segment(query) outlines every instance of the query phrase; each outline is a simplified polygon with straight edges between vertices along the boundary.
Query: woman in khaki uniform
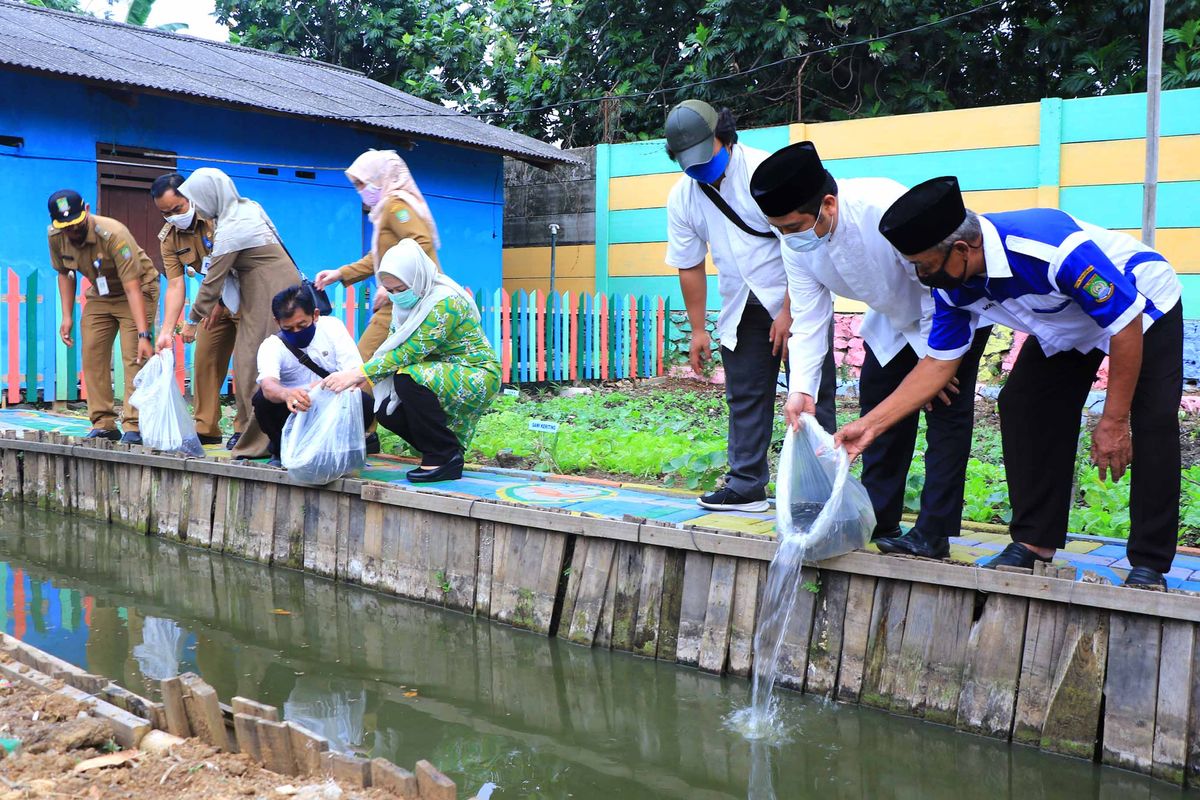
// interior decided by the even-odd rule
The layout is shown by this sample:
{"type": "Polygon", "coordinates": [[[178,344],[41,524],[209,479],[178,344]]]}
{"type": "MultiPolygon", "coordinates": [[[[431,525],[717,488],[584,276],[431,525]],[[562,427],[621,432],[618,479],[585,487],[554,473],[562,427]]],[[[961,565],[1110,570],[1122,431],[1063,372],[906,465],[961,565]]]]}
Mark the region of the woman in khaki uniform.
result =
{"type": "MultiPolygon", "coordinates": [[[[159,352],[173,347],[176,330],[186,298],[185,275],[202,276],[207,272],[215,229],[213,221],[201,219],[187,199],[177,192],[185,178],[177,173],[170,173],[155,180],[151,188],[152,199],[166,221],[158,236],[164,275],[167,281],[163,318],[155,348],[159,352]]],[[[195,423],[200,441],[204,445],[220,444],[223,439],[219,425],[221,417],[220,390],[228,372],[236,339],[237,318],[218,303],[197,332],[194,356],[194,375],[192,387],[195,423]]],[[[248,414],[238,403],[228,448],[232,450],[244,429],[248,414]]]]}
{"type": "Polygon", "coordinates": [[[62,312],[61,340],[71,347],[77,273],[90,281],[81,318],[82,338],[82,366],[92,429],[86,438],[105,438],[140,445],[137,408],[127,403],[123,405],[121,422],[125,434],[118,433],[114,401],[112,362],[113,343],[120,335],[126,399],[134,392],[133,381],[144,361],[153,355],[152,321],[158,298],[158,274],[154,264],[120,221],[92,214],[77,192],[62,189],[49,197],[51,225],[47,232],[52,267],[57,273],[62,312]]]}
{"type": "MultiPolygon", "coordinates": [[[[240,196],[229,176],[215,168],[199,168],[177,190],[191,202],[200,218],[216,222],[210,266],[192,305],[182,333],[184,341],[190,343],[195,340],[197,326],[213,312],[219,300],[232,312],[241,314],[234,349],[235,394],[239,405],[248,409],[257,386],[257,353],[261,343],[278,330],[271,308],[272,298],[279,292],[299,282],[298,270],[280,243],[270,219],[258,203],[240,196]]],[[[258,458],[268,455],[268,439],[251,418],[233,451],[234,458],[258,458]]]]}
{"type": "MultiPolygon", "coordinates": [[[[320,271],[314,282],[319,289],[339,280],[347,286],[373,276],[377,270],[380,258],[402,239],[413,239],[437,265],[437,250],[440,244],[434,219],[424,198],[404,161],[393,151],[379,151],[371,150],[359,156],[345,172],[359,194],[374,226],[371,251],[357,261],[337,269],[320,271]]],[[[386,293],[377,290],[373,315],[359,342],[359,351],[364,360],[369,360],[388,335],[391,316],[386,293]],[[390,313],[378,313],[384,308],[390,313]]]]}

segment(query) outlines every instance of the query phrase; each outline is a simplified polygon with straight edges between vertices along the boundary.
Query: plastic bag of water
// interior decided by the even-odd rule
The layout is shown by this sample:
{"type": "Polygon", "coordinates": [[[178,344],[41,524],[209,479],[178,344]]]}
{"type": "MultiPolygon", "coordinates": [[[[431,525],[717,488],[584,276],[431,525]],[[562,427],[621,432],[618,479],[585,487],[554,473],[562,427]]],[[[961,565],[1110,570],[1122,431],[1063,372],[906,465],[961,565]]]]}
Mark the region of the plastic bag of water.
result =
{"type": "Polygon", "coordinates": [[[144,445],[156,450],[181,453],[188,456],[203,457],[204,451],[197,435],[193,420],[174,377],[175,358],[172,350],[165,350],[149,358],[134,378],[135,390],[128,401],[138,409],[140,434],[144,445]]]}
{"type": "Polygon", "coordinates": [[[314,485],[323,485],[365,465],[366,459],[362,402],[359,389],[351,389],[338,393],[315,386],[309,393],[312,402],[308,411],[291,414],[283,430],[281,441],[281,463],[297,482],[314,485]]]}
{"type": "Polygon", "coordinates": [[[818,561],[865,547],[876,524],[873,508],[864,485],[849,474],[849,460],[845,450],[834,446],[833,437],[821,428],[814,417],[804,414],[800,431],[787,430],[782,451],[776,485],[777,529],[780,540],[800,534],[806,561],[818,561]]]}

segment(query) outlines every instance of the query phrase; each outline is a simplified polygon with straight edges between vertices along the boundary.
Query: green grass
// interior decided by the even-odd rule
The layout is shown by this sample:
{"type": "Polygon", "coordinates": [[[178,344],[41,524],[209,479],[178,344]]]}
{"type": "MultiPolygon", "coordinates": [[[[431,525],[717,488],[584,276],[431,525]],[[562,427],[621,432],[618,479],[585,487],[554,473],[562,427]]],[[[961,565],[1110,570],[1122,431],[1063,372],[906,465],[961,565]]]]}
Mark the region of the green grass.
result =
{"type": "MultiPolygon", "coordinates": [[[[565,474],[603,475],[700,491],[715,488],[726,467],[727,411],[722,393],[667,390],[633,395],[599,389],[591,394],[564,398],[547,392],[498,397],[480,422],[467,456],[470,461],[496,463],[501,452],[528,468],[565,474]],[[531,419],[558,422],[559,434],[546,434],[528,430],[531,419]]],[[[994,413],[978,415],[964,491],[964,520],[1005,524],[1011,517],[998,425],[994,413]]],[[[1129,473],[1118,482],[1100,481],[1096,469],[1089,463],[1090,435],[1083,434],[1076,468],[1077,489],[1068,524],[1071,531],[1114,537],[1128,536],[1129,473]]],[[[1192,542],[1200,538],[1200,465],[1183,470],[1180,540],[1192,542]]],[[[906,489],[906,510],[917,512],[924,476],[925,435],[923,418],[906,489]]],[[[396,436],[380,429],[385,452],[406,453],[408,448],[396,436]]],[[[773,475],[784,428],[782,416],[776,418],[771,458],[773,475]]],[[[855,407],[839,410],[839,426],[858,416],[855,407]]],[[[857,476],[861,470],[861,459],[852,468],[857,476]]]]}

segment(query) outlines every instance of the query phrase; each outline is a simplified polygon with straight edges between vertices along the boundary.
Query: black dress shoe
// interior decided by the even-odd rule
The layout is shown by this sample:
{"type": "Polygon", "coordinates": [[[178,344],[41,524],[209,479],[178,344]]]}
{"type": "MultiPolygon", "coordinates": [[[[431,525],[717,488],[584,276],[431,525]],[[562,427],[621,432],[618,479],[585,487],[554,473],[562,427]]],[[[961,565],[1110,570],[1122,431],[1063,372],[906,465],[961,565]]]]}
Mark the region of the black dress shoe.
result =
{"type": "Polygon", "coordinates": [[[100,429],[93,428],[86,434],[85,439],[104,439],[112,441],[119,441],[121,438],[121,434],[118,430],[100,429]]]}
{"type": "Polygon", "coordinates": [[[907,535],[877,539],[876,543],[880,551],[884,553],[916,556],[934,559],[944,559],[949,556],[950,550],[948,538],[940,536],[928,535],[917,528],[913,528],[907,535]]]}
{"type": "Polygon", "coordinates": [[[197,435],[201,445],[218,445],[222,443],[224,437],[218,436],[197,435]]]}
{"type": "Polygon", "coordinates": [[[875,542],[885,539],[891,539],[898,538],[904,535],[902,530],[898,526],[889,530],[876,529],[871,533],[870,541],[875,542]]]}
{"type": "Polygon", "coordinates": [[[411,483],[429,483],[461,479],[464,466],[464,458],[460,455],[453,458],[443,465],[432,469],[420,467],[407,473],[407,480],[411,483]]]}
{"type": "Polygon", "coordinates": [[[226,448],[231,451],[235,448],[237,444],[240,439],[241,434],[240,432],[236,432],[232,434],[226,443],[226,448]]]}
{"type": "Polygon", "coordinates": [[[1044,558],[1038,555],[1020,543],[1014,542],[1009,545],[1003,551],[984,566],[991,569],[1001,566],[1006,566],[1031,569],[1036,562],[1050,563],[1053,558],[1044,558]]]}
{"type": "Polygon", "coordinates": [[[379,454],[381,451],[381,445],[379,437],[377,433],[371,433],[365,436],[366,455],[370,455],[379,454]]]}
{"type": "Polygon", "coordinates": [[[1160,588],[1164,590],[1168,589],[1165,577],[1163,574],[1151,568],[1143,566],[1136,566],[1131,569],[1123,584],[1126,587],[1149,588],[1160,588]]]}

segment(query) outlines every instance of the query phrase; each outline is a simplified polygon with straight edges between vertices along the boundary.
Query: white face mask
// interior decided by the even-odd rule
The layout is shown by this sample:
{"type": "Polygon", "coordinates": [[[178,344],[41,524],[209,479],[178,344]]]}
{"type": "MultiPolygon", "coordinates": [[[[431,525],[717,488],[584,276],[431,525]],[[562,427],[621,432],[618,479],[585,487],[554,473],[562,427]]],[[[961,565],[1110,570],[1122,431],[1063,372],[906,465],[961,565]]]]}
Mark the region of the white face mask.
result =
{"type": "Polygon", "coordinates": [[[364,205],[373,208],[378,204],[381,198],[381,188],[372,184],[366,184],[363,188],[358,191],[364,205]]]}
{"type": "Polygon", "coordinates": [[[783,242],[793,251],[799,253],[810,252],[818,248],[827,242],[833,232],[832,228],[823,236],[817,235],[815,229],[820,220],[820,213],[818,213],[814,226],[808,230],[782,235],[783,242]]]}
{"type": "Polygon", "coordinates": [[[190,228],[194,221],[196,210],[194,204],[191,204],[188,211],[180,214],[166,217],[166,221],[183,230],[190,228]]]}

